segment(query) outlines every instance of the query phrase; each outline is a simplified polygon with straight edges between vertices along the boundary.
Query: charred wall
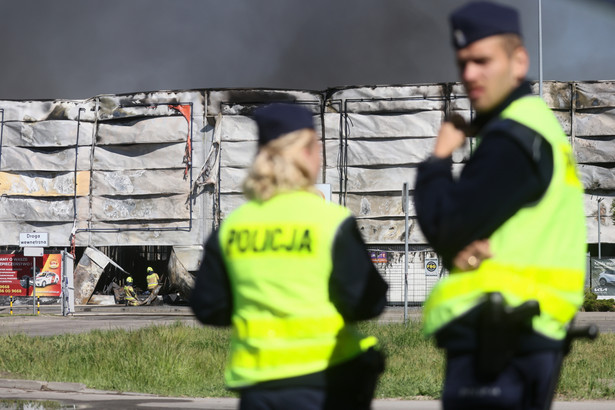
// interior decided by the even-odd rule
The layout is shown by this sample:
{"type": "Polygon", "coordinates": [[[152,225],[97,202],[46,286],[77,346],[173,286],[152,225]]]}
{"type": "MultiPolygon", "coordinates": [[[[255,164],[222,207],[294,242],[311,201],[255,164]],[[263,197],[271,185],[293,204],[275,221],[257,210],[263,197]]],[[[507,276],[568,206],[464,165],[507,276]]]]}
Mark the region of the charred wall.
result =
{"type": "MultiPolygon", "coordinates": [[[[105,95],[86,100],[66,101],[0,101],[1,126],[0,151],[0,219],[3,225],[0,246],[17,247],[19,232],[49,232],[50,246],[69,249],[83,247],[173,247],[188,272],[198,269],[204,239],[230,211],[244,201],[240,187],[256,149],[256,128],[250,116],[254,108],[272,101],[293,101],[312,110],[323,144],[323,171],[319,182],[331,184],[334,200],[349,207],[355,213],[366,241],[372,246],[403,244],[405,236],[414,245],[426,245],[410,205],[410,228],[405,232],[401,195],[402,184],[407,181],[412,191],[417,164],[428,156],[445,114],[455,112],[470,120],[473,114],[460,84],[436,84],[339,88],[320,91],[243,89],[217,90],[162,91],[121,95],[105,95]],[[188,115],[176,107],[189,106],[188,115]]],[[[597,199],[601,197],[601,242],[615,243],[614,214],[615,115],[614,82],[545,82],[544,99],[553,110],[570,139],[586,191],[587,241],[597,243],[597,199]]],[[[454,155],[454,168],[458,171],[470,154],[471,147],[454,155]]]]}

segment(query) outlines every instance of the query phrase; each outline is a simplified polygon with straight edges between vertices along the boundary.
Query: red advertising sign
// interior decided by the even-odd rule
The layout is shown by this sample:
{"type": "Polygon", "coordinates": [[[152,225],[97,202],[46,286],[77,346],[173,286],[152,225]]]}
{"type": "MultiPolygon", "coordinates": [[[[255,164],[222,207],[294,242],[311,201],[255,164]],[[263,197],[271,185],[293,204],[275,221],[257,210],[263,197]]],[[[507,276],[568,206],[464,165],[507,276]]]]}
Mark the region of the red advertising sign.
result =
{"type": "Polygon", "coordinates": [[[61,296],[61,279],[62,265],[61,254],[46,254],[41,258],[36,258],[36,278],[33,284],[32,279],[32,271],[33,257],[27,257],[22,254],[0,254],[0,295],[15,296],[31,296],[33,291],[32,285],[36,284],[36,296],[61,296]]]}
{"type": "Polygon", "coordinates": [[[381,252],[371,251],[370,254],[371,259],[374,264],[379,263],[387,263],[388,259],[388,257],[387,252],[381,252]]]}

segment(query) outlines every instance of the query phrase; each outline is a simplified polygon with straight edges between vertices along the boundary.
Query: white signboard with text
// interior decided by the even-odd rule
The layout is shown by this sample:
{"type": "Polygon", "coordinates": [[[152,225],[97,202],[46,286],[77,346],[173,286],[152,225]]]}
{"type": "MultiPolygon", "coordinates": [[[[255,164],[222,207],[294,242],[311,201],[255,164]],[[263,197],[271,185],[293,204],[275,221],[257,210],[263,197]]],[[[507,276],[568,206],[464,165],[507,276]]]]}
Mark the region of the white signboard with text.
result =
{"type": "Polygon", "coordinates": [[[19,247],[49,247],[48,240],[48,233],[42,233],[34,232],[32,233],[20,233],[19,240],[19,247]]]}

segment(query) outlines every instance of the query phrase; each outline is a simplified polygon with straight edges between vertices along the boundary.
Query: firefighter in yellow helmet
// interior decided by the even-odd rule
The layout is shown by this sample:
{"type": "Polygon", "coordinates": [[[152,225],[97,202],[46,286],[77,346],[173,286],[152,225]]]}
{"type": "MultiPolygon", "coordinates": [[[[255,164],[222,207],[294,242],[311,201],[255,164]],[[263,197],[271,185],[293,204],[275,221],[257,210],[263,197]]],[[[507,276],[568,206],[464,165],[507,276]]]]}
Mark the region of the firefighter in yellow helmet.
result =
{"type": "Polygon", "coordinates": [[[149,292],[152,292],[158,287],[160,279],[158,274],[154,271],[152,267],[148,267],[147,270],[147,277],[146,277],[148,289],[149,292]]]}
{"type": "Polygon", "coordinates": [[[128,276],[126,280],[124,288],[126,305],[136,306],[139,304],[137,298],[136,293],[133,287],[133,281],[132,277],[128,276]]]}

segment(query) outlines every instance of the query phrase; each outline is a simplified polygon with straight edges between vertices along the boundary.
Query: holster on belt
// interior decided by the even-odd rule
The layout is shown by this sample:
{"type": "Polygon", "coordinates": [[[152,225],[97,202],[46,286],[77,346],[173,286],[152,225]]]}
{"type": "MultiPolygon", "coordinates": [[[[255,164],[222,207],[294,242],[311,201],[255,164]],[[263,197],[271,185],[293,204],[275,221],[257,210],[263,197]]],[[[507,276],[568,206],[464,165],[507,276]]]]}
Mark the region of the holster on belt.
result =
{"type": "Polygon", "coordinates": [[[517,352],[521,335],[531,331],[532,318],[540,313],[538,301],[530,300],[515,308],[506,305],[503,296],[497,292],[488,294],[480,313],[477,329],[478,348],[475,356],[477,375],[480,380],[489,381],[495,379],[506,367],[517,352]]]}

